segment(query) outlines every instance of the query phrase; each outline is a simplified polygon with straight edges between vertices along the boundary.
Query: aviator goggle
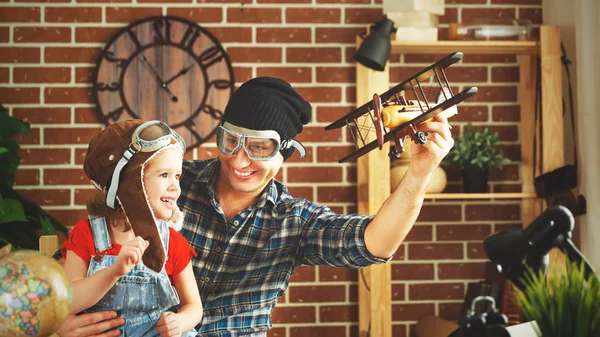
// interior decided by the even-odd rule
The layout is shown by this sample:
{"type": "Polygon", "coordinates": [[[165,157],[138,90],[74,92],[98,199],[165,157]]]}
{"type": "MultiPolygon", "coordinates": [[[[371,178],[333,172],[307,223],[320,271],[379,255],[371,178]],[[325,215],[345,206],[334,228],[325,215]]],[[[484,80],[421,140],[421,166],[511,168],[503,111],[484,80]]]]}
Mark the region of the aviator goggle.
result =
{"type": "Polygon", "coordinates": [[[185,154],[186,148],[185,141],[172,129],[164,122],[155,120],[145,122],[138,126],[133,133],[131,143],[119,161],[108,183],[106,195],[106,205],[114,209],[115,207],[115,202],[121,176],[129,162],[133,159],[138,152],[154,152],[164,147],[171,145],[179,146],[185,154]]]}
{"type": "Polygon", "coordinates": [[[281,141],[278,133],[273,130],[252,130],[236,126],[228,122],[226,122],[217,128],[217,146],[220,151],[228,155],[232,155],[243,149],[250,159],[264,161],[271,159],[280,151],[287,150],[293,147],[299,151],[301,158],[305,156],[306,152],[305,148],[297,141],[292,139],[281,141]]]}

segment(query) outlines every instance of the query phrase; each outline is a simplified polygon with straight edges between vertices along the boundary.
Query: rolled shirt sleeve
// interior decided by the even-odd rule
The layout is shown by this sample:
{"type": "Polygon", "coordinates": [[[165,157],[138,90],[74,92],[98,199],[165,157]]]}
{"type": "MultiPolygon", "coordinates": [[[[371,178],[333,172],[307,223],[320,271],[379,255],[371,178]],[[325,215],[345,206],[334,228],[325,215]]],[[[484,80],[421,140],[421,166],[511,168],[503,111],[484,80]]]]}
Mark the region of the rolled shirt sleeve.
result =
{"type": "Polygon", "coordinates": [[[374,217],[355,214],[351,215],[337,215],[327,207],[314,205],[306,200],[302,217],[306,219],[302,229],[299,253],[302,264],[313,265],[327,265],[333,267],[340,267],[357,268],[389,262],[393,256],[383,259],[372,255],[366,247],[364,236],[365,228],[374,217]]]}

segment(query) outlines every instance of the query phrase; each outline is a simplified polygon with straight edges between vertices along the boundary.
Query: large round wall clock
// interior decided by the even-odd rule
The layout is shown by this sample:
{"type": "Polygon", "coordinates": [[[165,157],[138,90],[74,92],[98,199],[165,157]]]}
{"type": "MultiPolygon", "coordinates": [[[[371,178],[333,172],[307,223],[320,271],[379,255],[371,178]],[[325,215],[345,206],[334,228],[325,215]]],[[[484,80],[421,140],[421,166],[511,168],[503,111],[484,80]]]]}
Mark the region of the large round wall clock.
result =
{"type": "Polygon", "coordinates": [[[113,36],[102,51],[93,74],[93,96],[101,120],[107,124],[128,119],[155,119],[164,121],[177,131],[185,140],[189,149],[197,147],[213,135],[222,118],[222,114],[234,88],[234,76],[229,58],[217,39],[206,30],[195,23],[178,17],[159,16],[145,18],[129,25],[113,36]]]}

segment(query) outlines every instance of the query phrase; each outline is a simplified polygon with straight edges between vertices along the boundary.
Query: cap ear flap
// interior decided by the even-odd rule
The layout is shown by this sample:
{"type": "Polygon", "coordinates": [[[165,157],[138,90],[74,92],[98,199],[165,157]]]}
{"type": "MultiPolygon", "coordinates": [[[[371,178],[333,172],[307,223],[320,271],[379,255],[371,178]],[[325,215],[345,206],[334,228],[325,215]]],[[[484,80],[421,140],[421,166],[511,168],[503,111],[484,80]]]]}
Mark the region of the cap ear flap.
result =
{"type": "MultiPolygon", "coordinates": [[[[145,240],[149,241],[149,245],[143,255],[142,259],[145,266],[156,272],[160,272],[165,264],[166,258],[166,253],[162,243],[156,222],[145,195],[143,186],[142,175],[143,166],[135,163],[131,163],[126,171],[118,190],[118,199],[121,204],[135,235],[140,236],[145,240]]],[[[135,158],[136,163],[146,155],[139,152],[139,158],[135,158]]]]}

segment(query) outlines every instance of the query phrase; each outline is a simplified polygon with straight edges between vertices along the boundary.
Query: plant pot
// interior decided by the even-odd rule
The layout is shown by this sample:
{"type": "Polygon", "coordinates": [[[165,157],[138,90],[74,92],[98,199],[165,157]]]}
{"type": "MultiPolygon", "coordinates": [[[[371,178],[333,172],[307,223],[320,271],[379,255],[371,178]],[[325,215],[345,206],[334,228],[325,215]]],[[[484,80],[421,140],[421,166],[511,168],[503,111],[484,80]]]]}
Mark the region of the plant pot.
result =
{"type": "Polygon", "coordinates": [[[461,171],[463,183],[463,189],[465,193],[485,193],[487,190],[487,185],[489,174],[489,169],[487,168],[483,169],[478,167],[464,167],[461,171]]]}
{"type": "MultiPolygon", "coordinates": [[[[431,179],[427,187],[426,192],[429,193],[442,193],[447,183],[447,176],[445,170],[441,166],[437,166],[432,173],[431,179]]],[[[390,173],[390,187],[392,192],[396,189],[406,172],[408,168],[410,162],[401,160],[397,163],[393,164],[390,173]]]]}

